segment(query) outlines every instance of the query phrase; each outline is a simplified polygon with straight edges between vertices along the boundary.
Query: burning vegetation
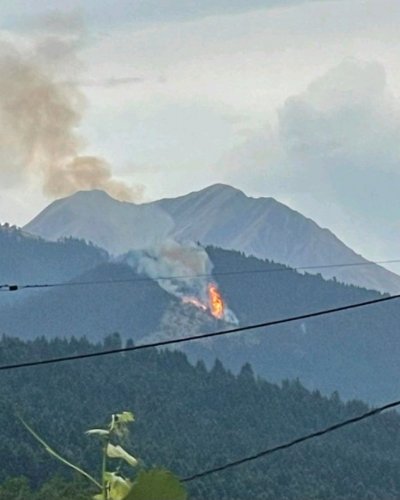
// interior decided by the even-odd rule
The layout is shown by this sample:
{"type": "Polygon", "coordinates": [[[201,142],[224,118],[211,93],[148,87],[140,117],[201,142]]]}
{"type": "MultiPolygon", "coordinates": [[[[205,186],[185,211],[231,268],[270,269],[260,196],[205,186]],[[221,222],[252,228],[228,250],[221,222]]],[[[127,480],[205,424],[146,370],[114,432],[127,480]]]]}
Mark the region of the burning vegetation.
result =
{"type": "Polygon", "coordinates": [[[224,319],[225,313],[225,306],[224,301],[220,292],[216,284],[211,282],[207,287],[208,297],[208,304],[204,303],[196,297],[188,296],[183,296],[182,299],[183,303],[191,304],[200,309],[204,311],[209,311],[211,315],[218,319],[224,319]]]}
{"type": "Polygon", "coordinates": [[[191,297],[185,296],[183,297],[182,298],[182,302],[186,304],[190,304],[193,305],[198,308],[204,310],[202,311],[207,311],[208,307],[204,304],[198,299],[194,297],[191,297]]]}
{"type": "Polygon", "coordinates": [[[219,320],[234,324],[239,324],[234,312],[230,310],[224,300],[216,282],[211,280],[213,265],[205,249],[198,244],[187,242],[183,244],[169,238],[160,244],[144,250],[131,251],[124,256],[124,260],[140,274],[145,274],[158,282],[160,286],[169,293],[180,299],[182,303],[189,304],[219,320]]]}
{"type": "Polygon", "coordinates": [[[209,301],[209,305],[210,311],[213,316],[218,319],[222,319],[224,317],[225,309],[225,305],[222,296],[217,287],[216,284],[209,284],[208,289],[209,301]]]}

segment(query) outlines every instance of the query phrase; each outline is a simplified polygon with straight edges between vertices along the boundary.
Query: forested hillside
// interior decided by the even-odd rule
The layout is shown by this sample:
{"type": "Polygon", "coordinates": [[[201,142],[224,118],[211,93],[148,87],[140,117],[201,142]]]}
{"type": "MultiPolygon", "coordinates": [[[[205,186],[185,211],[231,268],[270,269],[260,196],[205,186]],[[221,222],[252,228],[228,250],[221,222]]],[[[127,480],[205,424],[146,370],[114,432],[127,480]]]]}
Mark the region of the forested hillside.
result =
{"type": "Polygon", "coordinates": [[[122,264],[104,263],[88,271],[71,282],[100,283],[92,285],[59,287],[37,294],[33,294],[22,303],[0,308],[2,319],[0,327],[3,333],[9,333],[25,338],[32,338],[42,335],[51,338],[56,337],[85,336],[95,342],[114,332],[120,332],[125,338],[132,337],[137,340],[158,331],[165,310],[179,301],[166,292],[154,281],[149,281],[136,283],[132,280],[141,279],[129,266],[122,264]]]}
{"type": "MultiPolygon", "coordinates": [[[[299,377],[308,388],[321,390],[328,393],[338,389],[343,397],[364,399],[375,403],[398,397],[397,381],[399,374],[400,345],[398,331],[400,320],[400,302],[396,300],[390,302],[265,329],[260,329],[230,336],[230,340],[219,339],[211,343],[201,344],[201,356],[205,359],[216,355],[231,369],[238,369],[237,358],[250,362],[256,372],[274,381],[299,377]]],[[[214,271],[220,286],[230,306],[237,316],[241,325],[263,322],[373,299],[382,296],[376,292],[323,279],[319,276],[298,273],[283,266],[232,252],[208,247],[208,253],[214,265],[214,271]],[[236,269],[240,274],[223,274],[236,269]]],[[[188,348],[198,356],[200,347],[192,343],[188,348]]]]}
{"type": "MultiPolygon", "coordinates": [[[[203,359],[209,367],[218,356],[227,367],[237,373],[244,362],[250,362],[256,373],[276,382],[286,378],[300,378],[307,387],[329,393],[338,389],[344,398],[357,398],[376,403],[397,397],[397,382],[399,375],[400,344],[398,334],[400,311],[398,301],[289,324],[232,335],[212,341],[197,342],[183,347],[192,361],[203,359]]],[[[48,337],[81,336],[97,341],[116,331],[125,339],[132,338],[136,342],[159,338],[181,337],[194,333],[225,329],[227,325],[165,291],[155,281],[145,280],[125,263],[106,263],[77,276],[74,281],[107,282],[91,286],[68,286],[32,294],[29,298],[11,308],[2,301],[8,294],[2,294],[0,304],[0,333],[28,338],[44,335],[48,337]]],[[[253,324],[380,297],[380,293],[323,279],[319,276],[298,273],[281,265],[245,256],[237,252],[208,247],[207,251],[214,266],[212,279],[217,282],[224,298],[239,320],[240,325],[253,324]]]]}
{"type": "Polygon", "coordinates": [[[108,260],[107,252],[84,241],[71,238],[67,238],[57,242],[49,242],[39,237],[33,236],[13,226],[5,225],[0,226],[0,283],[43,283],[69,280],[99,264],[108,260]]]}
{"type": "MultiPolygon", "coordinates": [[[[127,354],[41,367],[1,372],[0,403],[3,410],[0,416],[0,481],[25,476],[35,490],[58,474],[69,476],[67,471],[42,450],[15,418],[15,412],[19,413],[62,454],[93,471],[99,470],[97,442],[83,434],[87,428],[101,426],[111,413],[127,409],[135,411],[136,419],[126,447],[143,460],[146,466],[161,465],[168,467],[181,477],[239,458],[366,411],[366,405],[360,402],[342,403],[336,393],[327,398],[317,391],[309,392],[297,381],[286,381],[280,386],[255,378],[248,364],[235,377],[218,361],[209,372],[202,362],[193,367],[181,352],[146,350],[127,354]]],[[[400,417],[393,411],[292,449],[189,484],[192,500],[366,499],[393,500],[400,496],[400,417]]],[[[56,356],[120,346],[119,336],[112,336],[102,344],[91,344],[85,340],[38,339],[28,342],[4,337],[0,343],[0,364],[49,356],[56,356]]],[[[12,480],[0,490],[0,500],[26,498],[17,490],[30,491],[22,480],[12,480]]],[[[65,496],[49,496],[50,485],[36,498],[69,500],[81,498],[73,491],[74,485],[64,485],[65,496]]]]}

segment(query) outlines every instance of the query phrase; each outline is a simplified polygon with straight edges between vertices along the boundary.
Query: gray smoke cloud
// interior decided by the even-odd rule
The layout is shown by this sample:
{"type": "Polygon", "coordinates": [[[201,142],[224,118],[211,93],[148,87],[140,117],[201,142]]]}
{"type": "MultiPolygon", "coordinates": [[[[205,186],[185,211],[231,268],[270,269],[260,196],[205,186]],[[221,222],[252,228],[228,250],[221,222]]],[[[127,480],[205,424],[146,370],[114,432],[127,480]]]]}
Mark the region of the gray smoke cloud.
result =
{"type": "MultiPolygon", "coordinates": [[[[158,281],[159,285],[169,293],[181,299],[184,303],[196,305],[201,310],[207,311],[209,302],[208,286],[214,282],[212,275],[213,265],[205,249],[196,243],[187,243],[183,245],[169,238],[160,245],[155,246],[150,249],[129,252],[123,259],[139,273],[144,274],[158,281]]],[[[235,315],[229,308],[225,306],[223,320],[236,325],[238,321],[235,315]]]]}
{"type": "Polygon", "coordinates": [[[143,188],[129,186],[113,177],[110,165],[103,159],[95,156],[83,154],[86,144],[79,130],[86,104],[86,99],[75,82],[68,78],[68,71],[77,72],[80,65],[77,54],[83,43],[84,31],[81,23],[53,15],[34,28],[29,47],[22,49],[8,42],[0,41],[0,171],[5,182],[15,184],[23,180],[40,176],[44,193],[52,197],[68,195],[76,191],[96,188],[105,190],[112,196],[125,201],[133,201],[141,199],[143,188]]]}
{"type": "Polygon", "coordinates": [[[161,244],[145,250],[136,251],[130,252],[126,258],[127,262],[137,271],[159,281],[160,286],[170,293],[180,298],[184,296],[193,296],[204,302],[207,300],[207,284],[209,280],[208,276],[211,274],[213,265],[206,251],[201,246],[194,244],[188,244],[184,246],[169,238],[161,244]],[[165,277],[172,277],[168,279],[159,279],[165,277]]]}

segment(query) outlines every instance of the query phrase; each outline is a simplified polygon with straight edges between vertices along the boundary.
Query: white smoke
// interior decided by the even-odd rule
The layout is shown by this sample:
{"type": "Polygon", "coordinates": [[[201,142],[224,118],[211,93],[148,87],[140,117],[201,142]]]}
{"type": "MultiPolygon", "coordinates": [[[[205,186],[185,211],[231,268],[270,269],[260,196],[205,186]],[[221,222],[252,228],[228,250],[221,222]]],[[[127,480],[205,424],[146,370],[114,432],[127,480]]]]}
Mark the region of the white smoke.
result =
{"type": "Polygon", "coordinates": [[[130,252],[126,257],[126,261],[140,274],[144,274],[158,281],[159,285],[174,296],[181,298],[185,296],[193,296],[204,302],[208,300],[207,293],[207,284],[212,271],[213,266],[205,250],[201,246],[194,244],[190,244],[183,246],[170,238],[161,244],[148,249],[130,252]]]}
{"type": "MultiPolygon", "coordinates": [[[[131,251],[123,259],[139,273],[147,276],[157,281],[164,290],[187,303],[197,301],[208,308],[209,300],[208,289],[210,282],[215,282],[212,276],[213,265],[205,249],[196,243],[187,243],[183,245],[169,238],[160,245],[145,250],[131,251]]],[[[225,306],[223,321],[237,325],[238,321],[233,312],[225,306]]]]}

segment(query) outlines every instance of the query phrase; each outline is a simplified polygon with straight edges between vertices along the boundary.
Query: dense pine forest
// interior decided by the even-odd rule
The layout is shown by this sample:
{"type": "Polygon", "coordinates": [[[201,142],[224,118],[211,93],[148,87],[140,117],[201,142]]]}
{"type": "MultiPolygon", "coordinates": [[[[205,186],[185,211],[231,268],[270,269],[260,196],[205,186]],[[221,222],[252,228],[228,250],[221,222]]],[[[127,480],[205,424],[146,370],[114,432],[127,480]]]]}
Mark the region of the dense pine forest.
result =
{"type": "MultiPolygon", "coordinates": [[[[325,398],[318,391],[310,392],[297,380],[273,384],[254,376],[251,365],[244,365],[239,374],[233,376],[218,360],[209,371],[202,362],[192,366],[182,352],[151,350],[18,370],[1,373],[0,458],[0,499],[78,500],[90,497],[90,488],[51,458],[26,431],[15,416],[20,414],[61,454],[95,473],[100,469],[98,443],[83,434],[86,429],[102,425],[113,411],[133,410],[137,418],[125,447],[141,460],[144,467],[165,466],[181,477],[234,460],[366,411],[367,405],[358,401],[342,402],[336,392],[325,398]]],[[[292,449],[188,484],[192,500],[296,499],[394,499],[400,496],[400,417],[393,411],[292,449]]],[[[86,340],[38,339],[28,342],[4,336],[0,343],[0,364],[91,351],[121,346],[120,338],[116,333],[102,343],[92,344],[86,340]]]]}

